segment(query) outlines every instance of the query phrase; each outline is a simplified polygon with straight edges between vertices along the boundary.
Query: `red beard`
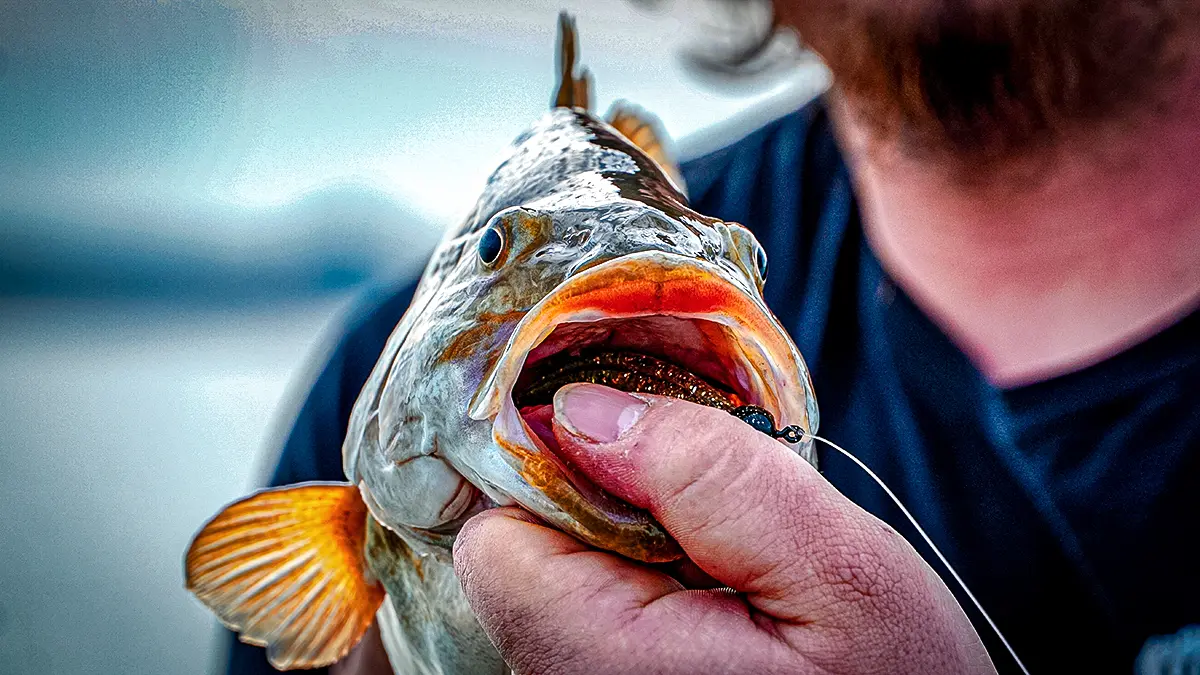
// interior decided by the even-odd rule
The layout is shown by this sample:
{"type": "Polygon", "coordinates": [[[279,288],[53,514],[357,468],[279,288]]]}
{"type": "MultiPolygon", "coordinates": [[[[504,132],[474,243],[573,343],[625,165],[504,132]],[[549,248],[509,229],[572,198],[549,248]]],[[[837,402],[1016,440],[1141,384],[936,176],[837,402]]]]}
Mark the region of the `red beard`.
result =
{"type": "Polygon", "coordinates": [[[918,0],[912,3],[883,0],[800,0],[775,2],[780,22],[795,27],[804,41],[822,55],[834,74],[835,90],[871,138],[898,142],[906,153],[942,152],[975,163],[1019,155],[1033,148],[1051,146],[1077,129],[1169,104],[1173,83],[1182,71],[1189,49],[1196,49],[1199,6],[1188,0],[918,0]]]}

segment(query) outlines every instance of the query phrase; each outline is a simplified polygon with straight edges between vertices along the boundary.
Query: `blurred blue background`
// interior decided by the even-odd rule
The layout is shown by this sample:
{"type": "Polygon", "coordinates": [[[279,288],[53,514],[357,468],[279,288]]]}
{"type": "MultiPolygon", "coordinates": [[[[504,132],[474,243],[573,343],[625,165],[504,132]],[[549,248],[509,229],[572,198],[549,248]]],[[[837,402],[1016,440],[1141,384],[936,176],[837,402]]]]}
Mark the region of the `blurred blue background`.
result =
{"type": "Polygon", "coordinates": [[[620,97],[657,113],[684,156],[710,150],[809,99],[826,85],[826,73],[805,58],[745,79],[700,78],[679,56],[710,37],[699,9],[680,1],[653,13],[624,2],[509,0],[337,0],[330,1],[0,0],[0,504],[0,673],[205,673],[218,668],[215,621],[182,588],[181,557],[193,531],[221,507],[261,481],[355,289],[417,274],[443,228],[463,217],[509,141],[547,108],[554,80],[555,16],[564,7],[577,15],[585,64],[593,72],[600,109],[620,97]]]}

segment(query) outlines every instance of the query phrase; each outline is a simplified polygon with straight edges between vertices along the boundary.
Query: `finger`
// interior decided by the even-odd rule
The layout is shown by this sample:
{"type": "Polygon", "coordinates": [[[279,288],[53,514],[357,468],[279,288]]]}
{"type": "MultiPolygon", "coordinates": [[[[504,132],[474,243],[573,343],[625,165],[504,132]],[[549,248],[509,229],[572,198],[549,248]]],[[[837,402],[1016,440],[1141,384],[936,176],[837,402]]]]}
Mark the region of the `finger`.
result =
{"type": "Polygon", "coordinates": [[[931,573],[907,543],[886,526],[844,498],[808,464],[788,448],[723,411],[675,399],[641,395],[635,396],[597,385],[577,384],[561,388],[555,398],[555,433],[564,455],[606,490],[635,505],[650,510],[702,570],[724,584],[749,595],[752,604],[783,621],[852,623],[876,601],[926,580],[931,573]],[[845,603],[868,605],[856,609],[845,603]]]}
{"type": "Polygon", "coordinates": [[[570,536],[536,523],[531,516],[517,509],[501,508],[484,512],[470,519],[458,534],[453,549],[454,566],[468,600],[483,628],[508,662],[522,673],[538,670],[546,663],[571,664],[581,646],[577,642],[597,629],[611,632],[607,625],[659,597],[681,589],[672,579],[626,560],[591,549],[570,536]],[[588,607],[586,615],[578,609],[588,607]]]}
{"type": "Polygon", "coordinates": [[[454,563],[468,601],[480,622],[507,662],[521,673],[578,672],[722,672],[737,662],[743,665],[784,660],[786,651],[776,640],[766,638],[753,621],[743,600],[724,592],[688,591],[667,575],[612,554],[597,551],[515,509],[495,509],[473,517],[460,532],[454,546],[454,563]]]}

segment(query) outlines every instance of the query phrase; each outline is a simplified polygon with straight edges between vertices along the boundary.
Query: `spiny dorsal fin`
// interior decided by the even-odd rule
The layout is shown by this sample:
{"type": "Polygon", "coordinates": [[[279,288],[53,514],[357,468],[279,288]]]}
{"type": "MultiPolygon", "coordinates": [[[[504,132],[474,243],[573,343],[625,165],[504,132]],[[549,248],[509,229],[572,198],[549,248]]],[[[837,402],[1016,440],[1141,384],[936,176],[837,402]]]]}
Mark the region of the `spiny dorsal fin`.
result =
{"type": "Polygon", "coordinates": [[[680,191],[686,194],[684,183],[677,164],[672,157],[666,141],[667,137],[662,129],[661,122],[654,116],[640,107],[625,101],[617,101],[612,106],[606,116],[609,124],[617,130],[658,164],[675,184],[680,191]]]}
{"type": "Polygon", "coordinates": [[[575,69],[578,52],[578,38],[574,20],[567,12],[560,12],[559,17],[559,31],[558,38],[559,46],[557,62],[560,76],[560,80],[553,107],[580,108],[586,110],[590,109],[590,76],[586,68],[581,70],[579,76],[575,77],[575,69]]]}
{"type": "Polygon", "coordinates": [[[355,485],[336,483],[310,483],[262,491],[228,506],[201,529],[192,542],[185,559],[186,587],[230,628],[238,632],[242,641],[267,648],[268,661],[279,670],[328,666],[345,656],[370,626],[385,594],[383,587],[367,575],[364,550],[367,509],[355,485]]]}

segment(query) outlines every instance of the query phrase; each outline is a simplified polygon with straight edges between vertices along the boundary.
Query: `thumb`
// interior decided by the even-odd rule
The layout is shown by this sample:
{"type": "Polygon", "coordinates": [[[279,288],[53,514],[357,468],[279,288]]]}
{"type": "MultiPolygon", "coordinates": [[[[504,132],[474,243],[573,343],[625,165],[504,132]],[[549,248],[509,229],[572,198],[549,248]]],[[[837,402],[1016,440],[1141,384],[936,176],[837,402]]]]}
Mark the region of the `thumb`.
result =
{"type": "Polygon", "coordinates": [[[748,602],[770,615],[785,621],[844,624],[876,614],[878,602],[895,603],[898,594],[929,601],[928,585],[942,583],[898,534],[842,496],[807,463],[787,447],[723,411],[675,399],[640,394],[633,395],[596,385],[576,384],[561,388],[554,399],[556,437],[562,455],[613,495],[650,512],[680,544],[690,559],[711,577],[747,595],[748,602]]]}

